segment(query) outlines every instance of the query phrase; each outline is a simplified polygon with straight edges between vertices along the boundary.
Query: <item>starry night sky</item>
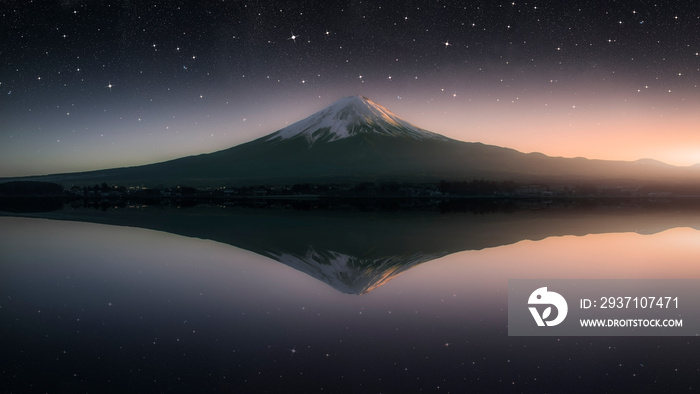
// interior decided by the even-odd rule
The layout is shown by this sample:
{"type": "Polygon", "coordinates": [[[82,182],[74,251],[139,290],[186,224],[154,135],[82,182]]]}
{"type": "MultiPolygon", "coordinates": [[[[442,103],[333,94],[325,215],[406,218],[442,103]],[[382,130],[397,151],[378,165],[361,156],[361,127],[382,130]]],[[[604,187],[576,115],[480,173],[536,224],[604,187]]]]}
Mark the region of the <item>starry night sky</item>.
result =
{"type": "Polygon", "coordinates": [[[362,93],[415,125],[460,140],[481,142],[557,156],[631,160],[651,158],[682,166],[700,162],[700,4],[696,1],[564,1],[558,2],[434,1],[90,1],[86,0],[0,2],[0,177],[88,170],[149,163],[223,149],[266,135],[305,117],[343,97],[362,93]]]}

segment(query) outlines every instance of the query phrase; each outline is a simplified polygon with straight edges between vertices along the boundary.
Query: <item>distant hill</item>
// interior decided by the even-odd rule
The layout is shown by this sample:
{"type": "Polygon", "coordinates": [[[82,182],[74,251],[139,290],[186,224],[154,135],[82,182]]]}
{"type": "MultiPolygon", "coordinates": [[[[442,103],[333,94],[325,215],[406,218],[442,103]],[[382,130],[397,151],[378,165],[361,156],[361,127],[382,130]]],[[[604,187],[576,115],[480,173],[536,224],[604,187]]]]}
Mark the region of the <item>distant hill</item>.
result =
{"type": "Polygon", "coordinates": [[[154,164],[87,172],[7,179],[5,181],[18,179],[57,182],[67,185],[87,185],[105,182],[120,185],[171,186],[180,185],[203,186],[239,186],[243,185],[385,181],[400,182],[431,182],[446,179],[453,180],[486,179],[541,183],[564,183],[581,182],[638,184],[647,182],[680,185],[700,184],[700,166],[678,167],[647,159],[631,162],[552,157],[537,153],[526,154],[512,149],[476,143],[458,141],[414,126],[368,98],[355,96],[344,98],[308,117],[276,132],[247,143],[213,153],[187,157],[154,164]]]}

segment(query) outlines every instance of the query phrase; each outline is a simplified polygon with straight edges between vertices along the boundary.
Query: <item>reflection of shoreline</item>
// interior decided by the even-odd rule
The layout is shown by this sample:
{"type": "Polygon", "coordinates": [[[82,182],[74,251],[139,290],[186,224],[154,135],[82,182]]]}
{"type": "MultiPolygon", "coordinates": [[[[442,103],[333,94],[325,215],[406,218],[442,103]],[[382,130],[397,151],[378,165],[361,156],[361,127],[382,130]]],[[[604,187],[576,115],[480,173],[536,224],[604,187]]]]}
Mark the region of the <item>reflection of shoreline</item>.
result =
{"type": "Polygon", "coordinates": [[[700,206],[700,197],[661,196],[654,194],[646,197],[592,197],[588,196],[574,197],[490,196],[408,197],[326,197],[315,195],[188,199],[163,197],[122,199],[109,197],[84,199],[80,198],[48,197],[35,196],[21,197],[0,197],[0,213],[35,213],[57,211],[68,205],[73,208],[91,208],[103,210],[144,206],[152,206],[178,208],[188,208],[197,206],[259,208],[264,209],[289,209],[309,211],[314,210],[400,211],[421,210],[436,210],[442,212],[459,212],[490,213],[498,210],[537,209],[566,206],[587,208],[597,206],[635,206],[655,209],[667,204],[686,207],[700,206]]]}
{"type": "Polygon", "coordinates": [[[97,223],[151,229],[185,236],[218,241],[271,258],[324,282],[344,293],[362,294],[386,283],[398,274],[424,262],[461,251],[478,250],[512,244],[525,240],[540,240],[555,236],[621,233],[651,234],[677,227],[690,227],[700,231],[700,205],[691,203],[655,204],[617,200],[613,205],[604,204],[602,200],[526,204],[471,200],[457,206],[424,208],[363,210],[350,206],[336,206],[326,209],[295,209],[281,204],[270,208],[223,206],[200,206],[181,208],[166,206],[110,208],[105,210],[68,206],[54,212],[15,214],[10,215],[97,223]]]}

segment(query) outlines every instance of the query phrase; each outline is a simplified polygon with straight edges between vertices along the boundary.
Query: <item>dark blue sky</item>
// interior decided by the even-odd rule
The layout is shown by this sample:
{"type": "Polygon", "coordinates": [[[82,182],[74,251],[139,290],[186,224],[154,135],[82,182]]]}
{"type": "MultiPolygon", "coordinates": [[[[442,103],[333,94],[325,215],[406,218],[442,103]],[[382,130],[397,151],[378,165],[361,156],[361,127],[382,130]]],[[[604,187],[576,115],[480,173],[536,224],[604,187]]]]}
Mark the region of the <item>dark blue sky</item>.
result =
{"type": "Polygon", "coordinates": [[[0,176],[39,174],[140,164],[226,148],[268,134],[348,95],[365,94],[418,126],[462,140],[477,141],[554,155],[633,160],[647,156],[682,165],[700,162],[700,141],[694,132],[700,122],[700,6],[696,1],[652,2],[612,1],[525,2],[387,1],[290,2],[260,1],[3,1],[0,11],[0,176]]]}

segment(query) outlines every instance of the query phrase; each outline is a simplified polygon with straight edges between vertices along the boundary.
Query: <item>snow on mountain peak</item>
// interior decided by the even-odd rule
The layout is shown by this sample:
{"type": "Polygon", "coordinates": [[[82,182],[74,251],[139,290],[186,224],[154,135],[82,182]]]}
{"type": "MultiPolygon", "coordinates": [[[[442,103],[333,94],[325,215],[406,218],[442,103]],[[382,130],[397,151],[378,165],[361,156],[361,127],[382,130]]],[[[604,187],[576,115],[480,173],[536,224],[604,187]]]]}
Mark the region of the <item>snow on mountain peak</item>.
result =
{"type": "Polygon", "coordinates": [[[395,137],[407,137],[418,140],[429,139],[440,139],[447,140],[446,137],[418,128],[400,118],[386,108],[363,96],[351,96],[339,100],[322,110],[306,118],[280,130],[270,135],[266,141],[277,141],[295,138],[305,138],[310,146],[317,141],[331,142],[364,133],[371,133],[395,137]]]}

